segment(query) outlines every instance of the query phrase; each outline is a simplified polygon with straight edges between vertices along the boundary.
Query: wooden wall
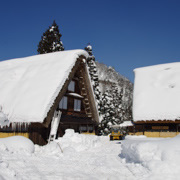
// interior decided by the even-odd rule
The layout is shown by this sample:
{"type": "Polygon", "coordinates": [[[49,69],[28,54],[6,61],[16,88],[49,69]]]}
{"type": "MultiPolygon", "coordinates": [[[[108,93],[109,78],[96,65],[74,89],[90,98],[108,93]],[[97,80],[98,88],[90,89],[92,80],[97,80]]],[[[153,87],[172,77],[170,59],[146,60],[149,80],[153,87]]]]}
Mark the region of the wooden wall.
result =
{"type": "Polygon", "coordinates": [[[45,128],[41,123],[37,123],[27,124],[25,125],[23,122],[22,124],[18,123],[14,123],[13,125],[11,124],[8,126],[1,128],[0,129],[0,138],[3,138],[13,136],[23,136],[32,140],[34,144],[43,145],[47,144],[47,141],[49,137],[49,130],[51,128],[45,128]]]}

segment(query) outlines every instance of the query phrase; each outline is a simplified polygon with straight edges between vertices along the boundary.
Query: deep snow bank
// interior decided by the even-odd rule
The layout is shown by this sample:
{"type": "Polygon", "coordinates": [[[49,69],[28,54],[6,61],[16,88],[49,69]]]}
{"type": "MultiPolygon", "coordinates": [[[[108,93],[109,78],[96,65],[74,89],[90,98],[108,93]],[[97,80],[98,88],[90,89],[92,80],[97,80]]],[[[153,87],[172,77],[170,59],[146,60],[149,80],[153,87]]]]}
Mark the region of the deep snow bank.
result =
{"type": "Polygon", "coordinates": [[[65,131],[65,135],[61,138],[58,139],[58,140],[61,144],[63,149],[66,150],[68,149],[66,148],[76,151],[82,151],[87,150],[92,148],[97,147],[101,145],[101,141],[99,136],[87,135],[76,133],[75,133],[73,129],[68,129],[65,131]]]}
{"type": "Polygon", "coordinates": [[[63,151],[63,154],[71,154],[77,152],[85,151],[87,150],[91,150],[96,147],[98,147],[102,145],[102,137],[90,135],[86,135],[77,133],[75,133],[73,129],[67,129],[64,136],[59,138],[54,142],[52,142],[42,147],[38,147],[40,146],[36,145],[36,151],[41,151],[46,154],[56,154],[59,156],[63,151]]]}
{"type": "Polygon", "coordinates": [[[13,137],[1,138],[0,139],[0,152],[1,150],[4,151],[17,152],[21,153],[24,152],[33,153],[34,151],[34,146],[33,142],[29,139],[22,136],[11,136],[13,137]]]}
{"type": "Polygon", "coordinates": [[[178,173],[180,170],[179,164],[180,158],[180,135],[177,136],[173,138],[163,139],[144,138],[143,136],[138,139],[138,137],[132,138],[128,138],[122,142],[122,150],[120,156],[124,158],[125,158],[126,162],[131,163],[139,163],[146,167],[150,170],[154,172],[155,171],[162,171],[162,170],[169,173],[178,173]]]}

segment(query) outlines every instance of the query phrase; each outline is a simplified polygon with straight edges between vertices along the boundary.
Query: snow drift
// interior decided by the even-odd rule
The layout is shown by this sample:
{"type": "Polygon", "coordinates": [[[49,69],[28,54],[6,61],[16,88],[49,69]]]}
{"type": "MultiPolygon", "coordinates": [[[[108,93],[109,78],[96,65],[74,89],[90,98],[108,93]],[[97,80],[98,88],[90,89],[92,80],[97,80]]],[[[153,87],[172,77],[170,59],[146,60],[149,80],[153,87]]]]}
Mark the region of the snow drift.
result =
{"type": "Polygon", "coordinates": [[[69,151],[70,149],[78,152],[83,151],[97,147],[101,145],[100,137],[91,135],[85,135],[77,133],[75,133],[73,129],[68,129],[65,131],[65,135],[57,140],[61,143],[62,147],[65,151],[67,150],[69,151]]]}
{"type": "Polygon", "coordinates": [[[65,134],[64,136],[59,138],[53,142],[51,142],[48,144],[42,147],[39,147],[37,144],[36,147],[37,151],[41,151],[42,153],[51,154],[56,154],[58,157],[63,151],[63,154],[67,154],[71,155],[72,153],[81,152],[88,150],[92,150],[93,148],[98,147],[102,145],[101,137],[97,136],[89,135],[85,135],[77,133],[75,133],[73,129],[66,129],[65,134]]]}
{"type": "Polygon", "coordinates": [[[1,138],[0,139],[0,151],[5,151],[21,153],[25,152],[29,153],[33,153],[35,148],[34,149],[34,145],[33,142],[29,139],[22,136],[11,136],[13,137],[1,138]]]}
{"type": "Polygon", "coordinates": [[[153,172],[153,176],[161,172],[163,176],[162,175],[162,180],[165,174],[166,175],[170,176],[179,173],[180,171],[179,160],[180,162],[180,135],[177,136],[173,138],[163,139],[157,139],[141,137],[139,138],[135,137],[135,139],[131,138],[127,139],[122,142],[122,146],[121,157],[125,158],[126,162],[129,163],[136,163],[140,164],[145,167],[150,171],[153,172]]]}

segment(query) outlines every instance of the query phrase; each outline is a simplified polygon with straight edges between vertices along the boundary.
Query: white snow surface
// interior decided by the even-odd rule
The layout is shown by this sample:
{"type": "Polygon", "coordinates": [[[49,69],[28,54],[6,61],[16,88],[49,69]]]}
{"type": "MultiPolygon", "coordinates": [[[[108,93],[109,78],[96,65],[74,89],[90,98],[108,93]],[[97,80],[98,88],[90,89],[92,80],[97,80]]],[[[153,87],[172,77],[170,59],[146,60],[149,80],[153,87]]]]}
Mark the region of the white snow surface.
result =
{"type": "Polygon", "coordinates": [[[122,142],[122,146],[121,157],[125,158],[126,163],[140,165],[142,165],[148,172],[145,179],[152,180],[156,179],[157,180],[165,179],[174,180],[179,179],[180,171],[179,160],[180,162],[180,135],[177,136],[173,138],[171,138],[160,139],[156,138],[137,137],[133,137],[129,136],[122,142]]]}
{"type": "Polygon", "coordinates": [[[14,59],[0,62],[0,106],[2,106],[2,111],[8,118],[11,122],[43,122],[43,121],[62,87],[72,69],[75,64],[77,58],[81,55],[88,56],[87,52],[83,50],[73,50],[69,51],[64,51],[39,55],[32,56],[24,58],[14,59]]]}
{"type": "Polygon", "coordinates": [[[135,69],[134,71],[135,75],[133,105],[133,121],[164,120],[176,120],[180,119],[180,113],[179,109],[180,105],[180,98],[179,94],[180,90],[180,63],[179,62],[175,63],[164,64],[158,65],[135,69]]]}
{"type": "MultiPolygon", "coordinates": [[[[68,129],[63,137],[49,144],[42,146],[35,145],[35,153],[24,151],[17,146],[9,149],[1,143],[1,138],[0,141],[0,179],[7,180],[17,180],[21,179],[26,180],[38,180],[42,179],[47,180],[51,179],[56,180],[70,180],[75,179],[92,180],[97,180],[101,179],[106,180],[110,179],[113,180],[121,179],[119,180],[165,180],[163,179],[177,180],[180,175],[180,168],[179,164],[180,158],[180,136],[173,138],[159,139],[161,138],[147,138],[144,136],[126,136],[125,140],[119,141],[109,141],[109,136],[103,136],[85,135],[76,133],[72,130],[68,129]]],[[[13,139],[14,146],[20,140],[19,137],[13,137],[19,140],[13,139]]],[[[3,140],[9,142],[9,138],[3,140]]],[[[24,144],[24,148],[29,147],[24,144]]],[[[29,149],[33,148],[30,144],[29,149]]],[[[24,142],[20,141],[22,145],[24,142]]]]}
{"type": "Polygon", "coordinates": [[[125,121],[119,125],[121,126],[119,127],[124,127],[133,126],[133,125],[131,121],[125,121]]]}
{"type": "Polygon", "coordinates": [[[10,151],[11,153],[18,152],[18,153],[23,152],[30,153],[34,153],[35,148],[33,142],[29,139],[22,136],[11,136],[13,137],[0,138],[0,150],[10,151]]]}

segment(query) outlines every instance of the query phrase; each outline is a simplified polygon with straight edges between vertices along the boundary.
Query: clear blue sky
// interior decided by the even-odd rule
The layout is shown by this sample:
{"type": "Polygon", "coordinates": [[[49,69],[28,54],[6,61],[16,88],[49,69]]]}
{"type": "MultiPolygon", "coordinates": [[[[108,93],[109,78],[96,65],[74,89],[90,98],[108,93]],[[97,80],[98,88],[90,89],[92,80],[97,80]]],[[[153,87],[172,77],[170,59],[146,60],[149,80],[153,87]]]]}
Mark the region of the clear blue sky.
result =
{"type": "Polygon", "coordinates": [[[23,57],[37,54],[37,46],[43,33],[52,23],[54,19],[59,26],[62,36],[62,40],[66,50],[73,49],[83,49],[89,41],[93,47],[93,52],[97,60],[113,67],[120,73],[125,76],[133,82],[134,78],[133,69],[139,67],[157,64],[180,61],[180,0],[94,0],[88,1],[80,0],[55,0],[51,1],[41,0],[21,1],[7,0],[1,2],[0,11],[0,21],[1,25],[0,32],[0,60],[13,59],[11,58],[23,57]]]}

